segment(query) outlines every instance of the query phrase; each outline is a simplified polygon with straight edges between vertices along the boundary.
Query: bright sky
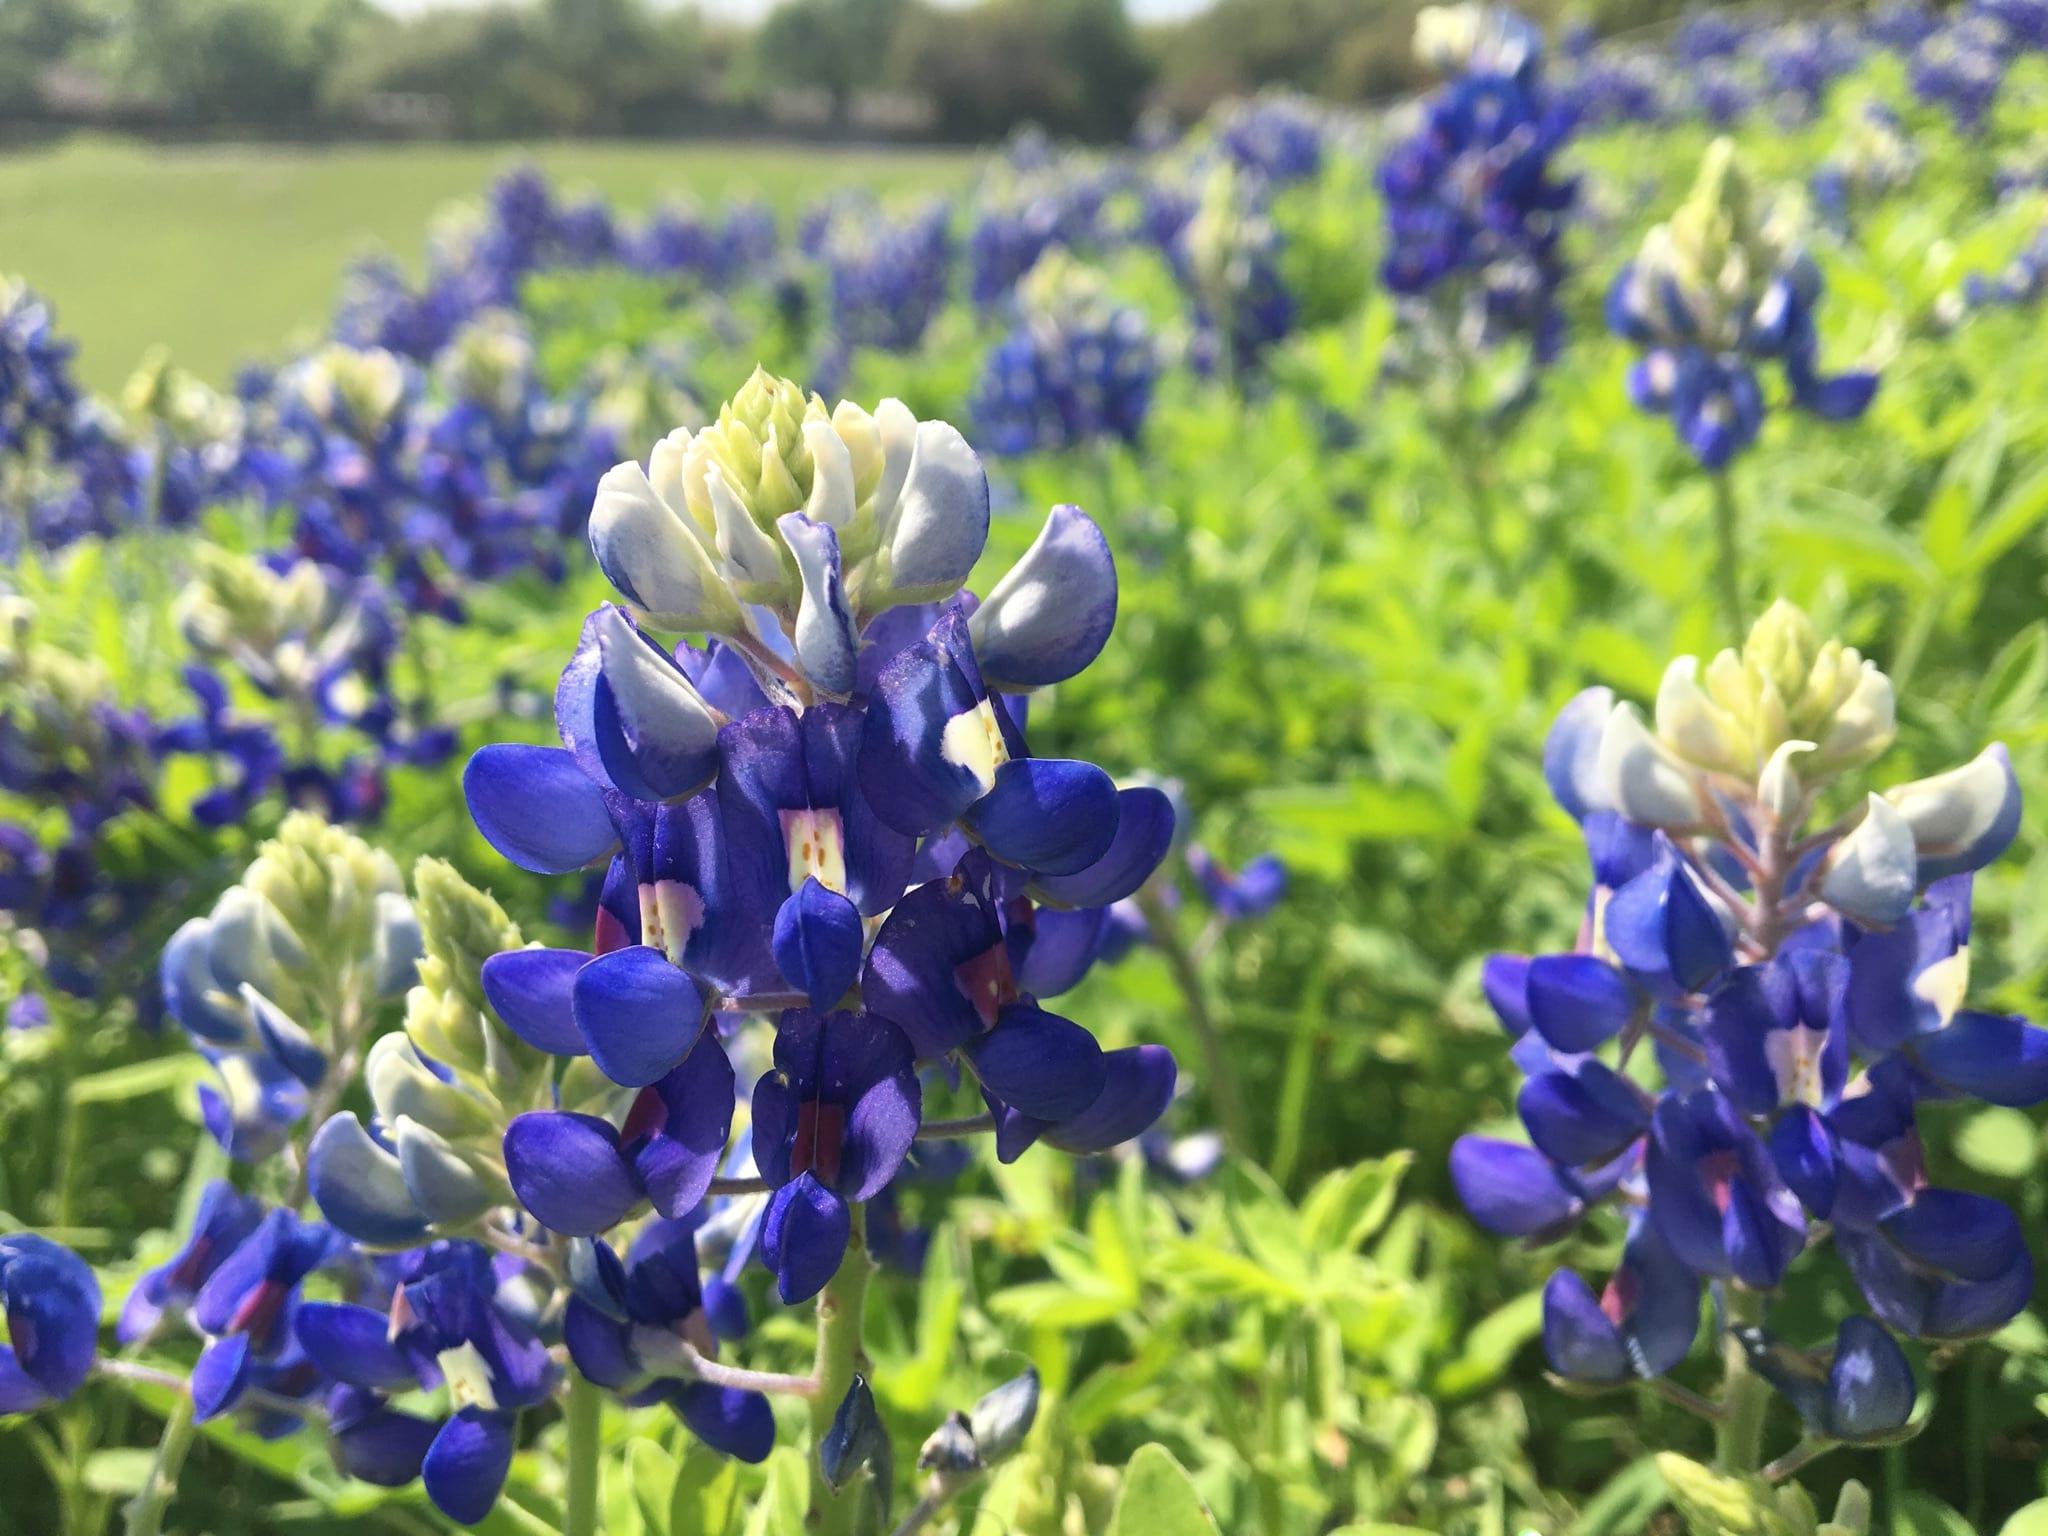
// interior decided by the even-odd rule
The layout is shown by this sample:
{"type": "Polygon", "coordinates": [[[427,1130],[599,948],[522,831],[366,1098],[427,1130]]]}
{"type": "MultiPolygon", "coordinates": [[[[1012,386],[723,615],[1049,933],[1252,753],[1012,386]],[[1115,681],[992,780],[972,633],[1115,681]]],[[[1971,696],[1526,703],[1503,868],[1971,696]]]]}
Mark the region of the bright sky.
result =
{"type": "MultiPolygon", "coordinates": [[[[773,7],[774,0],[656,0],[657,4],[672,5],[694,3],[708,14],[743,21],[757,20],[773,7]]],[[[1205,9],[1210,0],[1125,0],[1131,15],[1141,21],[1177,19],[1205,9]]],[[[474,8],[484,5],[508,3],[508,0],[375,0],[386,9],[407,14],[438,8],[474,8]]],[[[937,0],[942,4],[970,4],[972,0],[937,0]]]]}

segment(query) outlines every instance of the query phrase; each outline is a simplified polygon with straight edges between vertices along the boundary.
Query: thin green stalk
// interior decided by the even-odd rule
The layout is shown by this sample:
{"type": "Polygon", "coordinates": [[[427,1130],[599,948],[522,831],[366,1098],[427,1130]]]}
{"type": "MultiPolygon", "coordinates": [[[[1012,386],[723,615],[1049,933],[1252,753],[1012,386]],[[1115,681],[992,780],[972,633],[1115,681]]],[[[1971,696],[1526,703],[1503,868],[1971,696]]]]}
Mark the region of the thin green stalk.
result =
{"type": "Polygon", "coordinates": [[[564,1536],[597,1536],[599,1519],[603,1392],[578,1371],[571,1370],[567,1410],[567,1487],[564,1536]]]}
{"type": "Polygon", "coordinates": [[[1745,1352],[1736,1335],[1736,1328],[1761,1325],[1764,1314],[1764,1296],[1729,1282],[1725,1290],[1726,1327],[1722,1345],[1725,1372],[1721,1408],[1724,1416],[1716,1426],[1715,1470],[1732,1474],[1751,1474],[1761,1468],[1763,1429],[1772,1391],[1768,1383],[1749,1367],[1745,1352]]]}
{"type": "Polygon", "coordinates": [[[195,1434],[192,1400],[188,1392],[180,1392],[173,1402],[158,1443],[155,1460],[147,1481],[125,1508],[125,1536],[161,1536],[164,1518],[175,1491],[175,1484],[195,1434]]]}
{"type": "Polygon", "coordinates": [[[1746,636],[1745,609],[1741,584],[1737,505],[1729,475],[1724,469],[1711,475],[1714,517],[1717,543],[1717,578],[1725,621],[1733,644],[1739,647],[1746,636]]]}
{"type": "Polygon", "coordinates": [[[862,1496],[841,1498],[825,1479],[818,1452],[855,1374],[870,1369],[863,1342],[864,1311],[868,1282],[874,1267],[866,1249],[864,1205],[853,1203],[847,1248],[839,1268],[817,1300],[817,1347],[813,1375],[818,1387],[810,1402],[811,1454],[811,1492],[807,1528],[834,1536],[848,1536],[862,1496]]]}
{"type": "Polygon", "coordinates": [[[1249,1126],[1237,1079],[1225,1056],[1222,1039],[1208,1006],[1206,989],[1193,956],[1181,937],[1177,917],[1154,887],[1147,885],[1136,898],[1153,940],[1165,958],[1187,1008],[1188,1020],[1197,1038],[1211,1100],[1227,1145],[1233,1152],[1244,1154],[1250,1152],[1249,1126]]]}

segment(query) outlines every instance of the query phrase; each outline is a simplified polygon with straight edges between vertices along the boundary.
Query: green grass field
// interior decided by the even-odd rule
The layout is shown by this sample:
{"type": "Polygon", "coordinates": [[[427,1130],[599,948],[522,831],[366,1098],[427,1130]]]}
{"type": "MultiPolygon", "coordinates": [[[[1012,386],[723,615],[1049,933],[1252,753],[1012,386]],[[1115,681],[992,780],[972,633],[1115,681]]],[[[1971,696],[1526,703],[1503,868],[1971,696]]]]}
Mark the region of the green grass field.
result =
{"type": "Polygon", "coordinates": [[[276,354],[289,337],[323,320],[350,257],[378,245],[416,262],[430,217],[448,201],[476,196],[496,172],[522,158],[534,160],[562,187],[596,189],[624,209],[638,209],[665,195],[693,194],[710,200],[753,192],[787,211],[826,187],[865,186],[881,192],[954,186],[965,180],[972,161],[962,155],[746,144],[560,143],[537,145],[242,146],[156,147],[115,140],[84,138],[0,158],[0,272],[21,274],[56,305],[64,331],[79,338],[81,375],[97,391],[116,390],[147,347],[164,343],[177,361],[218,383],[249,356],[276,354]]]}

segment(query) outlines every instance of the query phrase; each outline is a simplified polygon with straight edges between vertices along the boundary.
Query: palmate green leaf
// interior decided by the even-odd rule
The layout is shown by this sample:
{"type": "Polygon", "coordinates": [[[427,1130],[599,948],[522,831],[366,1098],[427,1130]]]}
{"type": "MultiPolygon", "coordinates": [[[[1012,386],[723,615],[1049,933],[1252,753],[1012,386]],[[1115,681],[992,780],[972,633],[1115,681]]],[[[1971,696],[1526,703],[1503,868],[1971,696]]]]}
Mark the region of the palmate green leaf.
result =
{"type": "Polygon", "coordinates": [[[1985,571],[2048,522],[2048,465],[2042,465],[2020,480],[1971,531],[1960,555],[1963,572],[1972,575],[1985,571]]]}
{"type": "Polygon", "coordinates": [[[678,1464],[668,1503],[666,1529],[670,1536],[729,1536],[735,1527],[741,1510],[738,1464],[692,1439],[678,1464]]]}
{"type": "Polygon", "coordinates": [[[1304,1241],[1313,1249],[1352,1252],[1382,1228],[1394,1211],[1401,1180],[1413,1162],[1413,1153],[1402,1151],[1325,1175],[1302,1201],[1300,1223],[1304,1241]]]}
{"type": "Polygon", "coordinates": [[[1141,1446],[1127,1465],[1109,1536],[1221,1536],[1219,1528],[1200,1496],[1187,1472],[1165,1447],[1154,1443],[1141,1446]]]}

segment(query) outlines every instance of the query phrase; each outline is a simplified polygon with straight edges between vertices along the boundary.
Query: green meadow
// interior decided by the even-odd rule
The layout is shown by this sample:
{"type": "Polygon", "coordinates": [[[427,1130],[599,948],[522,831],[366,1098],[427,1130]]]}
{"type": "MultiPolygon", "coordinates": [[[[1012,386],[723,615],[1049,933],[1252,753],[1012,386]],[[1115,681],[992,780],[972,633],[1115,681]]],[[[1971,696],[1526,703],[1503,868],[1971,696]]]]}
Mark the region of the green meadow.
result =
{"type": "Polygon", "coordinates": [[[164,345],[178,363],[219,384],[247,357],[278,355],[288,339],[307,337],[326,315],[349,260],[369,249],[385,248],[416,265],[433,215],[450,202],[474,198],[499,170],[522,159],[535,162],[562,188],[598,191],[620,210],[637,210],[668,195],[717,200],[745,194],[764,196],[784,215],[830,187],[865,186],[880,192],[941,191],[965,184],[972,162],[964,154],[756,144],[555,143],[535,145],[158,146],[103,138],[79,138],[0,156],[0,270],[24,276],[54,303],[66,333],[77,337],[83,382],[100,392],[116,391],[145,350],[164,345]]]}

